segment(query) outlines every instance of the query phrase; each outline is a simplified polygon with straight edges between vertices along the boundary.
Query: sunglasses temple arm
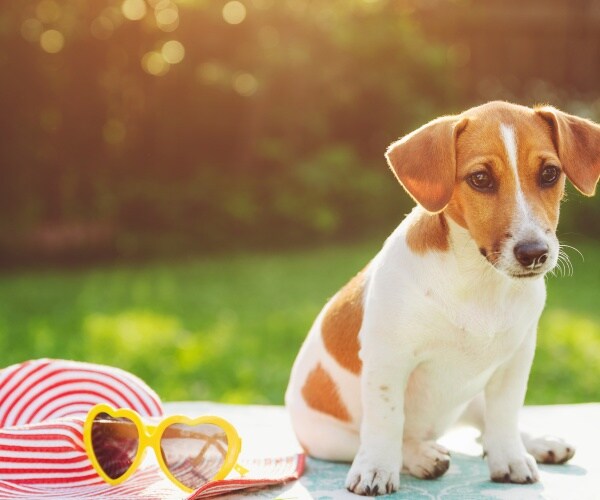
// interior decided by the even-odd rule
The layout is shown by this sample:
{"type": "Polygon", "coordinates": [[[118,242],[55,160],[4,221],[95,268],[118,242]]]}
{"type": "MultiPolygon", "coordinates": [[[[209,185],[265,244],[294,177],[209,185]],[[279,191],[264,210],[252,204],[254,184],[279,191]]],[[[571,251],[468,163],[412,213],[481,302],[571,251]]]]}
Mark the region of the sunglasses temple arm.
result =
{"type": "Polygon", "coordinates": [[[248,474],[249,472],[250,471],[238,463],[237,462],[234,466],[234,470],[242,476],[244,476],[248,474]]]}

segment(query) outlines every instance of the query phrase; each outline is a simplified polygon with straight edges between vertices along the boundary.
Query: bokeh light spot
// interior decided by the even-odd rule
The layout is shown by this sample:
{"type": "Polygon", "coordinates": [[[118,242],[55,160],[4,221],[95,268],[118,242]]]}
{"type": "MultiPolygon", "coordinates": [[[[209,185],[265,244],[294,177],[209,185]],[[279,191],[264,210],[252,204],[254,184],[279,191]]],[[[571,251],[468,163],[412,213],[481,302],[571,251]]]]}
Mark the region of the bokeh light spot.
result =
{"type": "Polygon", "coordinates": [[[63,49],[65,41],[63,34],[56,30],[52,29],[43,32],[40,37],[40,44],[43,50],[47,52],[52,54],[60,52],[63,49]]]}
{"type": "Polygon", "coordinates": [[[42,33],[44,30],[43,25],[39,19],[33,18],[29,18],[24,21],[21,26],[21,34],[24,39],[30,42],[38,42],[42,33]]]}
{"type": "Polygon", "coordinates": [[[160,0],[155,7],[155,16],[157,25],[162,31],[169,32],[173,31],[179,26],[179,14],[177,6],[169,0],[160,0]]]}
{"type": "Polygon", "coordinates": [[[243,96],[247,97],[253,95],[257,91],[258,85],[258,81],[252,74],[248,73],[240,73],[234,77],[233,83],[233,87],[236,92],[243,96]]]}
{"type": "Polygon", "coordinates": [[[223,8],[222,12],[223,18],[227,23],[234,25],[239,24],[245,20],[246,14],[246,7],[239,0],[233,0],[226,3],[223,8]]]}
{"type": "Polygon", "coordinates": [[[121,7],[122,12],[124,16],[128,19],[133,21],[143,19],[145,16],[147,11],[146,4],[144,0],[124,0],[121,7]]]}
{"type": "Polygon", "coordinates": [[[44,23],[52,23],[58,20],[61,14],[61,7],[53,0],[43,0],[39,2],[35,10],[37,18],[44,23]]]}
{"type": "Polygon", "coordinates": [[[125,139],[126,133],[126,129],[124,123],[120,120],[114,118],[110,118],[104,125],[102,131],[104,140],[109,144],[115,145],[121,143],[125,139]]]}
{"type": "Polygon", "coordinates": [[[175,64],[180,63],[183,59],[185,55],[185,49],[182,43],[175,40],[171,40],[164,43],[161,52],[163,59],[170,64],[175,64]]]}
{"type": "Polygon", "coordinates": [[[170,64],[165,60],[160,52],[153,51],[155,52],[149,52],[144,55],[142,59],[142,66],[145,71],[150,74],[156,76],[163,76],[168,72],[170,68],[170,64]]]}

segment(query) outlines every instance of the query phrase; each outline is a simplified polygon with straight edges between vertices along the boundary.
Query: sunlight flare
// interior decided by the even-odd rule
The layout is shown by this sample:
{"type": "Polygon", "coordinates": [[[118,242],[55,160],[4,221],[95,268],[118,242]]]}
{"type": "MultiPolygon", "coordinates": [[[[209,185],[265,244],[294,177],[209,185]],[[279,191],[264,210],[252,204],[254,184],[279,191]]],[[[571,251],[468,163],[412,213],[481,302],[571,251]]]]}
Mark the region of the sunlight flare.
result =
{"type": "Polygon", "coordinates": [[[236,0],[232,0],[225,4],[222,11],[223,19],[229,24],[235,25],[239,24],[245,20],[246,14],[246,7],[241,2],[236,0]]]}
{"type": "Polygon", "coordinates": [[[162,56],[167,63],[172,64],[177,64],[181,62],[184,58],[185,54],[185,49],[182,43],[176,40],[169,40],[163,44],[161,51],[162,56]]]}
{"type": "Polygon", "coordinates": [[[121,9],[124,16],[128,19],[133,21],[142,19],[146,16],[147,10],[146,3],[142,0],[126,0],[121,4],[121,9]]]}
{"type": "Polygon", "coordinates": [[[59,52],[63,49],[65,41],[63,34],[56,30],[52,29],[43,32],[40,37],[40,44],[43,50],[48,53],[54,54],[59,52]]]}

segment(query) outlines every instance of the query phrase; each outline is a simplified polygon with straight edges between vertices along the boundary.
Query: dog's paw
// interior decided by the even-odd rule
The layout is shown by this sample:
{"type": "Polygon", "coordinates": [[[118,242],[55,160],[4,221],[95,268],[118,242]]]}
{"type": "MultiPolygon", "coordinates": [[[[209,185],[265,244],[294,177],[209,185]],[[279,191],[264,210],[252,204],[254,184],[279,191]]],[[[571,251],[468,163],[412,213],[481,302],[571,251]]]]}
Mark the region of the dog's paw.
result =
{"type": "Polygon", "coordinates": [[[504,483],[515,483],[524,484],[537,482],[539,479],[539,472],[534,458],[526,452],[505,452],[501,450],[499,451],[487,451],[488,464],[492,481],[504,483]]]}
{"type": "Polygon", "coordinates": [[[525,446],[529,454],[533,456],[538,463],[549,464],[563,464],[572,458],[575,453],[575,447],[571,444],[559,438],[551,436],[535,437],[523,436],[525,446]]]}
{"type": "Polygon", "coordinates": [[[433,441],[415,442],[417,441],[406,441],[403,446],[403,467],[412,475],[418,478],[425,479],[434,479],[443,475],[448,469],[450,465],[450,452],[433,441]]]}
{"type": "Polygon", "coordinates": [[[369,458],[359,453],[356,457],[348,474],[346,481],[346,488],[350,491],[359,495],[372,496],[387,494],[392,493],[398,490],[400,485],[399,468],[399,464],[395,464],[385,460],[369,458]]]}

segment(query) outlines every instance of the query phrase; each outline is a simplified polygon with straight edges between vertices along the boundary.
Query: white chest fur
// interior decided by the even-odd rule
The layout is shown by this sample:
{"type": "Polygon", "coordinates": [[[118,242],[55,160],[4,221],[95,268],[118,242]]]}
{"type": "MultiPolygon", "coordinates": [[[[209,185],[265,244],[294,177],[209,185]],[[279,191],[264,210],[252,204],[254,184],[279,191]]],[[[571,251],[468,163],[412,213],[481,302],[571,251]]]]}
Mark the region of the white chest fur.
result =
{"type": "MultiPolygon", "coordinates": [[[[418,342],[431,336],[437,339],[444,336],[443,332],[454,329],[466,335],[473,340],[480,337],[485,339],[514,330],[522,331],[535,322],[541,313],[545,300],[545,285],[543,279],[517,281],[508,277],[496,270],[483,259],[467,232],[449,219],[450,235],[450,249],[446,252],[432,251],[423,255],[416,254],[407,247],[405,235],[413,220],[422,214],[422,209],[416,208],[390,237],[382,250],[373,262],[365,302],[366,316],[372,310],[379,315],[386,308],[390,318],[397,318],[399,326],[411,322],[415,328],[421,327],[424,336],[409,335],[409,340],[418,342]]],[[[399,336],[404,328],[399,327],[399,336]]]]}
{"type": "Polygon", "coordinates": [[[428,433],[442,431],[450,419],[472,398],[483,389],[495,369],[518,350],[527,337],[533,334],[545,302],[545,286],[543,279],[518,281],[509,279],[492,268],[481,256],[465,230],[450,222],[450,249],[446,252],[431,252],[418,256],[407,247],[405,234],[413,219],[421,214],[416,208],[389,238],[381,252],[372,263],[365,301],[364,327],[361,333],[361,357],[381,357],[382,350],[398,352],[398,362],[414,364],[407,387],[405,404],[407,430],[413,421],[428,427],[428,433]],[[434,420],[435,415],[444,417],[443,422],[434,420]],[[382,327],[380,318],[386,318],[386,326],[382,327]]]}

